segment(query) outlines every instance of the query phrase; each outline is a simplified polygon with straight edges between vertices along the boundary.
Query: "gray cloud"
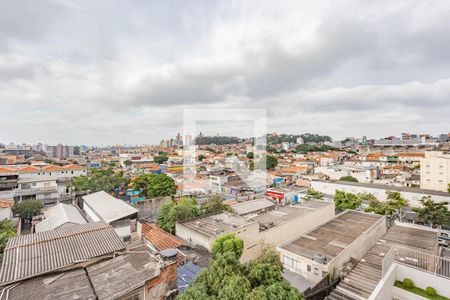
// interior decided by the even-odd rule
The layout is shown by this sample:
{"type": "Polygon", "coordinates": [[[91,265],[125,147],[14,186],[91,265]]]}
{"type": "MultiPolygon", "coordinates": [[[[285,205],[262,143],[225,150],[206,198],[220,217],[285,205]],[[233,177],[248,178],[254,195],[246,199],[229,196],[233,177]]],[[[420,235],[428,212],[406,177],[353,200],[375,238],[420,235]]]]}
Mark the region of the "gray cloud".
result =
{"type": "MultiPolygon", "coordinates": [[[[311,131],[340,137],[351,135],[379,136],[407,131],[428,131],[435,133],[450,131],[448,124],[450,88],[450,41],[447,37],[450,27],[450,4],[445,1],[378,1],[362,3],[358,1],[334,1],[332,5],[327,1],[286,1],[279,3],[261,1],[208,3],[188,2],[83,1],[44,0],[31,2],[3,1],[0,13],[0,142],[14,141],[82,143],[155,142],[182,130],[181,109],[195,106],[210,107],[260,107],[268,109],[270,130],[293,132],[311,131]]],[[[239,128],[228,128],[233,132],[239,132],[239,128]]]]}

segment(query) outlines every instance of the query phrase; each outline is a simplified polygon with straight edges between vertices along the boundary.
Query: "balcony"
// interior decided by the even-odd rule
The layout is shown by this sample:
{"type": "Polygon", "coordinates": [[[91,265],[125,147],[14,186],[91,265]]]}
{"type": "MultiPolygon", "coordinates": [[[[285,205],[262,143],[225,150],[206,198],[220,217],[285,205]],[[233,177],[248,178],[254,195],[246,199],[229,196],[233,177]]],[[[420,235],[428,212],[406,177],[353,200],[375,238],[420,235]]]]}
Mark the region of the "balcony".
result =
{"type": "Polygon", "coordinates": [[[38,194],[57,193],[57,187],[55,186],[50,187],[33,188],[27,189],[15,189],[13,192],[15,197],[16,196],[22,196],[38,194]]]}

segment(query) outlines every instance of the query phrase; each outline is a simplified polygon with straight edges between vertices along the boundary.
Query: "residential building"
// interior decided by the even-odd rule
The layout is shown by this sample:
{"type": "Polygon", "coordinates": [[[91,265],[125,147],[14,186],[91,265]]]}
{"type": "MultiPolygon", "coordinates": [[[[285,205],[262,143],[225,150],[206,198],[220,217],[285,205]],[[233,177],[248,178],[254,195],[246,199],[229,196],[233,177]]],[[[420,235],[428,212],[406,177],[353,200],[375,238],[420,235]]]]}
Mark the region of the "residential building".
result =
{"type": "Polygon", "coordinates": [[[333,218],[335,214],[334,202],[315,201],[311,200],[293,205],[289,205],[265,212],[256,215],[247,215],[246,218],[255,221],[259,224],[259,229],[258,240],[260,246],[271,246],[275,247],[290,240],[303,233],[333,218]]]}
{"type": "Polygon", "coordinates": [[[369,299],[373,300],[396,299],[418,299],[415,294],[398,295],[393,285],[395,280],[402,280],[406,278],[413,278],[415,285],[424,288],[431,286],[448,297],[448,287],[450,267],[450,260],[436,256],[439,252],[438,241],[438,232],[430,228],[397,222],[375,243],[359,261],[347,270],[344,278],[336,288],[326,299],[331,300],[341,299],[356,300],[369,299]]]}
{"type": "Polygon", "coordinates": [[[82,197],[83,201],[83,209],[89,220],[95,222],[102,221],[112,226],[119,237],[124,241],[131,241],[131,232],[136,230],[137,210],[118,198],[116,198],[103,191],[99,191],[82,197]]]}
{"type": "Polygon", "coordinates": [[[438,191],[447,192],[449,188],[450,180],[450,153],[446,153],[439,151],[427,151],[420,165],[420,187],[423,189],[435,190],[438,191]]]}
{"type": "Polygon", "coordinates": [[[312,283],[317,283],[332,272],[336,277],[340,275],[342,266],[351,259],[360,260],[366,253],[386,231],[386,221],[384,216],[354,211],[345,211],[329,221],[303,234],[299,237],[292,240],[281,245],[277,248],[281,255],[281,259],[285,268],[299,275],[312,283]]]}
{"type": "Polygon", "coordinates": [[[86,168],[79,165],[73,164],[62,166],[43,164],[45,165],[12,165],[0,166],[0,199],[11,199],[18,202],[26,200],[41,200],[45,205],[50,205],[66,201],[70,203],[71,199],[68,187],[73,177],[82,175],[86,175],[86,168]]]}
{"type": "Polygon", "coordinates": [[[245,262],[255,258],[259,255],[258,239],[259,227],[258,222],[247,220],[245,218],[226,212],[218,214],[205,216],[184,222],[177,222],[175,232],[176,232],[176,236],[186,241],[193,246],[201,246],[211,252],[212,247],[217,238],[226,234],[234,234],[244,241],[244,246],[243,253],[240,261],[245,262]]]}

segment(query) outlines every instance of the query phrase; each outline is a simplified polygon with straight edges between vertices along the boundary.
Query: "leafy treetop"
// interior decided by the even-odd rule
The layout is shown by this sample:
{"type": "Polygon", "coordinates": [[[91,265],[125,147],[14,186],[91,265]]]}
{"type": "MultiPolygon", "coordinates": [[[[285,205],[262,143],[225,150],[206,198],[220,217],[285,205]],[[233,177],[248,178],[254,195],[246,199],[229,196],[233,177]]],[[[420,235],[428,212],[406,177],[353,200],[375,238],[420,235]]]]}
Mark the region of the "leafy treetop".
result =
{"type": "Polygon", "coordinates": [[[31,219],[32,217],[40,214],[44,206],[44,205],[41,201],[37,200],[28,200],[20,202],[19,202],[15,204],[12,208],[13,213],[18,215],[23,219],[31,219]]]}
{"type": "Polygon", "coordinates": [[[175,195],[177,188],[174,180],[170,177],[165,174],[143,174],[136,178],[133,182],[133,187],[136,189],[141,190],[142,194],[147,198],[163,197],[167,196],[171,196],[175,195]]]}

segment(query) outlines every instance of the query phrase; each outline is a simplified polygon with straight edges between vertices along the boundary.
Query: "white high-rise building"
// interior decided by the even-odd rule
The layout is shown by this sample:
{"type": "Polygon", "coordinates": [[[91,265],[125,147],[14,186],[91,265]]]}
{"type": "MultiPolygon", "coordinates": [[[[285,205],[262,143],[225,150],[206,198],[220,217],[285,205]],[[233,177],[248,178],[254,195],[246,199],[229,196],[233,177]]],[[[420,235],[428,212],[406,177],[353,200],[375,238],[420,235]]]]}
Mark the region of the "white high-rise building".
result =
{"type": "Polygon", "coordinates": [[[450,181],[450,153],[445,153],[441,151],[425,151],[425,156],[422,160],[420,166],[421,169],[420,186],[423,189],[427,189],[439,191],[447,192],[449,187],[450,181]]]}

